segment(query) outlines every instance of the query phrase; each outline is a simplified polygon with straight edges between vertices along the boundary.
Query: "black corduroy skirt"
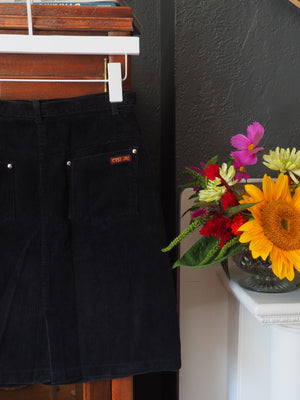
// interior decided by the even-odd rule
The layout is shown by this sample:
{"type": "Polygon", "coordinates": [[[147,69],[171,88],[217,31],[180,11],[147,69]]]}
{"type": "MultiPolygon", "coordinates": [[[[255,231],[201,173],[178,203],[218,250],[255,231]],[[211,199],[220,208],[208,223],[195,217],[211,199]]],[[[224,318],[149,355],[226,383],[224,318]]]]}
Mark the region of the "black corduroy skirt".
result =
{"type": "Polygon", "coordinates": [[[70,99],[39,101],[0,101],[0,386],[35,383],[60,384],[117,378],[149,372],[177,370],[180,366],[180,347],[176,301],[169,261],[159,250],[163,245],[163,228],[157,192],[154,187],[147,157],[134,113],[135,95],[127,91],[123,103],[111,107],[106,93],[70,99]]]}

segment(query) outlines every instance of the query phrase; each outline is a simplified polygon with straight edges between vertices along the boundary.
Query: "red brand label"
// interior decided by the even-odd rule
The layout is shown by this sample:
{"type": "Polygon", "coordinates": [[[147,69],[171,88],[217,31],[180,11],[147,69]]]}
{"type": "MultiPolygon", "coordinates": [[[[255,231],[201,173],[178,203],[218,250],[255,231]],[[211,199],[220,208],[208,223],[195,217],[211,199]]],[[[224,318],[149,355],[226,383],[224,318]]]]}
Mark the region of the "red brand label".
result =
{"type": "Polygon", "coordinates": [[[132,159],[130,154],[126,155],[124,155],[116,157],[112,157],[110,158],[110,162],[112,165],[126,162],[131,162],[132,159]]]}

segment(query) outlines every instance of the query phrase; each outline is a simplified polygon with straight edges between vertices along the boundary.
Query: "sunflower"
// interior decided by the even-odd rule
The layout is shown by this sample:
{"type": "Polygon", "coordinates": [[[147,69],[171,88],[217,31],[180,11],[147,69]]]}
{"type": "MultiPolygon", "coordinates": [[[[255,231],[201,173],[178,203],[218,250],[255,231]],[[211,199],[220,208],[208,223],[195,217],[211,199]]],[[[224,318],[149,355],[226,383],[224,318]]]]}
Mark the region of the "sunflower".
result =
{"type": "Polygon", "coordinates": [[[289,179],[288,176],[281,173],[275,183],[270,176],[265,175],[262,182],[262,190],[253,185],[245,185],[245,189],[246,193],[240,203],[258,203],[249,209],[254,219],[247,222],[240,227],[239,231],[243,232],[239,238],[240,242],[245,243],[250,242],[249,249],[251,250],[253,258],[262,257],[265,261],[269,255],[274,274],[281,279],[286,278],[291,281],[294,277],[294,268],[300,272],[300,187],[296,189],[292,197],[288,183],[289,179]]]}

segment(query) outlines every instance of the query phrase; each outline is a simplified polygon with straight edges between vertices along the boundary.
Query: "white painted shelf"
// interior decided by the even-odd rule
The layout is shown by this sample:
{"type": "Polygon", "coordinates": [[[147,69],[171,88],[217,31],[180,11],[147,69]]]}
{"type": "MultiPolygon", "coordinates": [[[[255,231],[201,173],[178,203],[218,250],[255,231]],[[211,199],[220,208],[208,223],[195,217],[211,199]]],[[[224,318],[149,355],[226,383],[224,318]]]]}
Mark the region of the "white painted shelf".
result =
{"type": "Polygon", "coordinates": [[[263,324],[300,324],[300,288],[290,292],[277,294],[273,293],[260,293],[244,289],[240,286],[238,282],[246,273],[236,267],[233,261],[229,259],[229,264],[231,280],[228,279],[221,267],[218,267],[218,275],[224,285],[236,298],[257,320],[263,324]]]}

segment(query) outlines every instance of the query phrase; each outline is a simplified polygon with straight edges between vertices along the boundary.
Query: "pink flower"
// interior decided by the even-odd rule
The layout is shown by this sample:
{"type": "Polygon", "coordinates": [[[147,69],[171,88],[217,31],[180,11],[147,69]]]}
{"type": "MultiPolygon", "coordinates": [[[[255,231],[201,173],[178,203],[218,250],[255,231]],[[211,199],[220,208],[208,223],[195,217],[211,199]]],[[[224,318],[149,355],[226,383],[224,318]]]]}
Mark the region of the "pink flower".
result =
{"type": "Polygon", "coordinates": [[[237,172],[234,178],[235,179],[239,181],[240,181],[244,178],[246,180],[250,178],[250,177],[246,172],[245,164],[244,163],[242,159],[241,159],[242,157],[240,153],[243,153],[241,152],[235,152],[234,157],[234,167],[237,172]]]}
{"type": "Polygon", "coordinates": [[[200,162],[201,169],[200,169],[197,167],[188,167],[192,170],[198,173],[202,176],[204,176],[205,165],[204,163],[200,162]]]}
{"type": "Polygon", "coordinates": [[[237,155],[243,160],[243,165],[254,165],[257,161],[257,157],[256,152],[263,150],[263,147],[256,147],[262,138],[264,134],[264,129],[260,123],[255,122],[251,125],[247,127],[247,137],[241,134],[237,134],[231,138],[231,145],[241,151],[231,152],[231,155],[235,160],[237,155]]]}

